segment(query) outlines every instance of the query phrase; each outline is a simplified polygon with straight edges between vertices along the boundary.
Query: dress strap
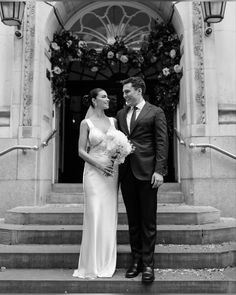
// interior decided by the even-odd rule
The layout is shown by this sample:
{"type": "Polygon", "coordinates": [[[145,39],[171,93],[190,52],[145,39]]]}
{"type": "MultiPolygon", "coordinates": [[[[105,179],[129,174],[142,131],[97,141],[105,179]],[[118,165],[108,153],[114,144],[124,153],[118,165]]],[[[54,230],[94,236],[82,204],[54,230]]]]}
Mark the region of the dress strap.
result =
{"type": "Polygon", "coordinates": [[[113,127],[115,127],[114,118],[113,117],[109,117],[110,122],[113,127]]]}
{"type": "Polygon", "coordinates": [[[94,125],[91,120],[87,118],[86,121],[90,129],[94,127],[94,125]]]}

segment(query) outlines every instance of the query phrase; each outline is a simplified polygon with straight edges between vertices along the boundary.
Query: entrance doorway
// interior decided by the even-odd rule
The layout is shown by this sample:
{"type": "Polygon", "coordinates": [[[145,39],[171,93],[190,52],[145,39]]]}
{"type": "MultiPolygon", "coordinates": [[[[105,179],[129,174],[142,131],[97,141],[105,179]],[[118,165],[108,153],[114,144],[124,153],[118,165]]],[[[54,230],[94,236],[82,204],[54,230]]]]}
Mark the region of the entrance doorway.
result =
{"type": "MultiPolygon", "coordinates": [[[[61,108],[60,133],[60,148],[59,152],[60,156],[59,164],[58,179],[60,183],[82,183],[83,175],[84,162],[78,155],[78,142],[81,122],[85,117],[88,108],[82,103],[82,97],[86,94],[88,94],[91,89],[98,87],[106,90],[110,99],[110,107],[106,115],[115,117],[117,112],[124,106],[124,99],[122,93],[121,83],[117,82],[128,77],[123,76],[114,76],[108,80],[92,80],[68,81],[68,88],[71,99],[64,102],[64,104],[61,108]]],[[[177,182],[176,168],[175,165],[176,153],[173,135],[173,133],[169,132],[169,146],[168,169],[168,173],[165,177],[165,182],[177,182]]],[[[153,90],[156,85],[156,80],[147,80],[146,83],[147,87],[146,96],[145,98],[152,104],[154,96],[153,90]]],[[[174,114],[170,114],[173,121],[169,123],[174,124],[174,114]]]]}

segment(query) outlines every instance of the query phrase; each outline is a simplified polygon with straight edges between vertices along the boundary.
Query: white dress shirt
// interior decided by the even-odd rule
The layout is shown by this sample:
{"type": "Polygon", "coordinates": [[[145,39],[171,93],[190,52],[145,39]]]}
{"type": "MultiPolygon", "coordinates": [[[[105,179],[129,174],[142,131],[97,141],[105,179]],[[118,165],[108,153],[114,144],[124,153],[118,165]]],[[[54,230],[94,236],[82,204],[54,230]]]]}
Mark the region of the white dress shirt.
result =
{"type": "MultiPolygon", "coordinates": [[[[136,119],[137,119],[142,109],[145,104],[145,100],[143,99],[140,103],[136,105],[136,119]]],[[[133,111],[133,109],[135,108],[131,107],[127,114],[127,119],[126,117],[127,123],[127,125],[130,133],[130,123],[133,111]]]]}

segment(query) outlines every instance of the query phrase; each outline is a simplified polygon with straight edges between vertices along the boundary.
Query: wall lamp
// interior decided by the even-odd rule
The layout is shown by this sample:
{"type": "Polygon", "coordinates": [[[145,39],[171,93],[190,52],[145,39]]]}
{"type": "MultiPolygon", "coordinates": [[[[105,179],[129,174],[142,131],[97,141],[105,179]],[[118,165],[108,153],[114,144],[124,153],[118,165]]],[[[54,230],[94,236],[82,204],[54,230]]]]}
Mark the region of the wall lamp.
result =
{"type": "Polygon", "coordinates": [[[25,8],[26,2],[21,1],[17,2],[7,2],[3,1],[5,2],[0,2],[0,14],[1,20],[5,25],[10,26],[16,26],[18,30],[15,33],[16,37],[18,38],[22,38],[21,27],[22,22],[25,8]]]}
{"type": "Polygon", "coordinates": [[[225,12],[226,4],[227,1],[202,1],[201,4],[202,12],[204,21],[207,25],[207,26],[205,30],[205,35],[208,36],[212,33],[211,23],[217,23],[222,21],[224,17],[225,12]]]}

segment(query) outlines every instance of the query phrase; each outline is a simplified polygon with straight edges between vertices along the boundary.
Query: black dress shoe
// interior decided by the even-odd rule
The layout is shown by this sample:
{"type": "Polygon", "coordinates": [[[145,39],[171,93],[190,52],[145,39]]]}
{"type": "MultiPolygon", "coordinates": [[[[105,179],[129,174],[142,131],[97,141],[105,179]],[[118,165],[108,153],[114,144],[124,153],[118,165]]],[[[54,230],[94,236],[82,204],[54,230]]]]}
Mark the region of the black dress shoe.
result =
{"type": "Polygon", "coordinates": [[[142,282],[145,283],[151,283],[153,282],[155,278],[154,273],[154,269],[151,267],[145,266],[143,269],[142,278],[142,282]]]}
{"type": "Polygon", "coordinates": [[[128,269],[125,276],[127,278],[133,278],[137,276],[142,270],[141,265],[140,267],[140,263],[136,262],[132,264],[128,269]]]}

